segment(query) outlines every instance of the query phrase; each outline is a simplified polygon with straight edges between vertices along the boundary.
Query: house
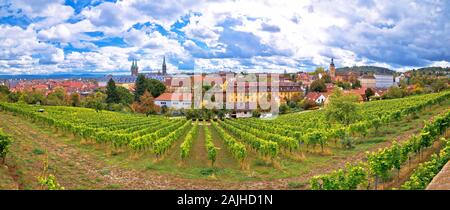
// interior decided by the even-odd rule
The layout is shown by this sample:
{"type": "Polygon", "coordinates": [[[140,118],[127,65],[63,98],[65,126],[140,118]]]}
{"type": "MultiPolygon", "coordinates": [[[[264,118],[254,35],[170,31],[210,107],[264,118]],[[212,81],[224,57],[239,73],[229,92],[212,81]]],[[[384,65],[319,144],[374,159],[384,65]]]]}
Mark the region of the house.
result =
{"type": "Polygon", "coordinates": [[[351,72],[336,72],[336,76],[334,80],[333,78],[334,81],[349,82],[356,81],[358,76],[357,73],[351,72]]]}
{"type": "Polygon", "coordinates": [[[328,97],[326,94],[318,92],[310,92],[304,97],[308,100],[314,101],[317,104],[324,104],[326,101],[328,97]]]}
{"type": "Polygon", "coordinates": [[[359,78],[359,79],[361,82],[361,87],[364,88],[372,88],[372,89],[376,88],[376,80],[375,76],[371,75],[364,75],[359,78]]]}
{"type": "Polygon", "coordinates": [[[374,75],[376,79],[376,87],[379,88],[388,88],[394,85],[395,85],[395,79],[393,75],[383,75],[377,74],[375,75],[374,75]]]}
{"type": "Polygon", "coordinates": [[[190,109],[192,106],[192,94],[190,93],[163,93],[163,94],[156,98],[154,101],[155,104],[161,107],[165,107],[175,109],[190,109]]]}

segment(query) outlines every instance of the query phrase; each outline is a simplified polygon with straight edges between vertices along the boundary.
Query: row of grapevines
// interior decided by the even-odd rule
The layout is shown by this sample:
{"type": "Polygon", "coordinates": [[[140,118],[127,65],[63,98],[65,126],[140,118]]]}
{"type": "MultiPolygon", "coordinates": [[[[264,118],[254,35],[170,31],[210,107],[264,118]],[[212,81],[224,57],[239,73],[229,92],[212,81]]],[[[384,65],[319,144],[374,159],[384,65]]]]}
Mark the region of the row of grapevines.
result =
{"type": "Polygon", "coordinates": [[[151,133],[138,137],[131,140],[129,145],[133,150],[138,151],[142,151],[150,149],[157,140],[166,136],[177,129],[181,126],[187,123],[185,122],[187,121],[178,121],[174,123],[172,123],[169,125],[164,124],[162,127],[158,127],[158,130],[155,131],[151,133]]]}
{"type": "Polygon", "coordinates": [[[186,136],[183,142],[180,146],[181,154],[181,159],[185,159],[189,156],[192,146],[193,141],[196,136],[197,136],[198,130],[198,121],[196,121],[191,129],[186,136]]]}
{"type": "Polygon", "coordinates": [[[440,151],[439,155],[433,154],[430,160],[424,163],[420,164],[418,168],[414,170],[413,174],[410,176],[409,180],[404,183],[401,187],[402,189],[411,190],[416,190],[425,189],[427,186],[439,172],[450,159],[450,140],[447,140],[444,148],[440,151]]]}
{"type": "Polygon", "coordinates": [[[224,141],[227,148],[234,158],[240,162],[242,164],[245,159],[247,156],[247,152],[245,147],[242,143],[238,142],[235,138],[230,135],[220,127],[218,126],[216,122],[212,121],[212,126],[218,134],[223,141],[224,141]]]}
{"type": "Polygon", "coordinates": [[[216,160],[217,154],[217,149],[214,144],[212,140],[212,137],[210,129],[209,130],[208,126],[204,126],[205,140],[205,145],[208,158],[211,162],[212,167],[213,166],[216,160]]]}
{"type": "Polygon", "coordinates": [[[410,154],[415,153],[420,153],[424,149],[432,146],[434,140],[446,130],[450,125],[450,111],[449,111],[435,118],[432,123],[427,123],[421,131],[419,136],[414,136],[407,141],[402,145],[395,142],[392,146],[387,148],[381,149],[376,152],[368,153],[367,160],[368,158],[368,166],[373,175],[378,179],[379,177],[384,178],[387,176],[389,171],[395,168],[395,169],[400,170],[402,164],[408,160],[410,154]]]}
{"type": "Polygon", "coordinates": [[[250,146],[264,156],[270,156],[271,158],[275,158],[278,154],[279,150],[279,146],[276,142],[268,141],[255,136],[247,132],[228,124],[222,121],[219,121],[219,125],[229,132],[236,136],[236,137],[250,145],[250,146]]]}
{"type": "Polygon", "coordinates": [[[160,155],[164,154],[171,146],[171,145],[189,130],[191,123],[191,121],[186,121],[183,125],[174,131],[170,133],[166,136],[162,138],[155,141],[152,146],[153,150],[153,152],[159,156],[160,155]]]}
{"type": "MultiPolygon", "coordinates": [[[[362,110],[362,120],[358,122],[358,124],[351,126],[351,133],[354,134],[359,133],[363,135],[367,134],[367,130],[371,128],[377,129],[383,123],[388,123],[392,121],[398,120],[405,116],[416,113],[421,110],[432,105],[442,102],[450,98],[450,91],[446,91],[441,93],[429,94],[409,97],[405,98],[388,100],[377,101],[360,104],[360,110],[362,110]]],[[[275,125],[278,127],[282,127],[288,130],[293,130],[304,134],[309,129],[317,129],[328,130],[343,127],[339,124],[333,124],[327,121],[323,110],[320,110],[312,112],[305,112],[281,116],[274,120],[260,121],[270,126],[275,125]]]]}
{"type": "MultiPolygon", "coordinates": [[[[450,111],[449,111],[435,118],[431,123],[427,123],[421,131],[420,135],[411,137],[408,141],[401,145],[395,142],[389,147],[381,149],[376,152],[368,153],[367,159],[367,163],[361,164],[365,166],[365,170],[370,175],[375,176],[376,181],[375,186],[377,185],[378,179],[387,177],[389,171],[395,168],[395,169],[400,170],[400,168],[407,160],[412,153],[418,153],[423,149],[431,146],[436,138],[447,130],[450,126],[450,111]]],[[[312,189],[335,189],[333,186],[340,186],[339,184],[340,176],[350,179],[354,182],[356,186],[368,181],[368,179],[363,179],[355,178],[352,174],[331,172],[330,174],[317,176],[310,180],[312,189]]],[[[340,189],[342,188],[335,188],[340,189]]]]}
{"type": "Polygon", "coordinates": [[[129,146],[137,150],[147,147],[151,143],[173,131],[185,122],[181,120],[169,120],[159,117],[148,117],[148,118],[130,114],[124,114],[105,111],[98,113],[90,109],[68,107],[34,106],[19,104],[0,103],[1,109],[22,115],[34,121],[38,121],[46,125],[52,126],[65,132],[70,132],[87,139],[93,139],[99,143],[109,143],[116,147],[129,146]],[[41,108],[45,109],[44,114],[36,111],[41,108]]]}
{"type": "Polygon", "coordinates": [[[12,140],[10,136],[5,134],[0,128],[0,157],[2,160],[2,162],[4,162],[7,152],[8,154],[8,149],[10,145],[12,142],[12,140]]]}
{"type": "Polygon", "coordinates": [[[353,190],[357,189],[359,185],[367,180],[368,174],[366,169],[361,165],[353,165],[347,164],[345,169],[340,169],[329,174],[325,175],[321,175],[313,177],[310,181],[311,189],[316,190],[353,190]]]}
{"type": "Polygon", "coordinates": [[[271,141],[276,142],[282,147],[287,149],[291,151],[299,148],[299,142],[293,138],[280,135],[268,132],[261,127],[257,125],[250,123],[245,123],[242,121],[240,121],[226,120],[226,123],[238,128],[243,129],[252,134],[260,138],[271,141]]]}

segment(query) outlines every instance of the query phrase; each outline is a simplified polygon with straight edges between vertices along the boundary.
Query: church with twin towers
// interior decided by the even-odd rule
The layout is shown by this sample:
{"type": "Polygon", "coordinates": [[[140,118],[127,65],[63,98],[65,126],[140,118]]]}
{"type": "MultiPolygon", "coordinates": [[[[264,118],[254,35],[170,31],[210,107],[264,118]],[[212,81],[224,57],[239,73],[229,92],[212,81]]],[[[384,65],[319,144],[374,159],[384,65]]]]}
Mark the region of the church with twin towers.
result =
{"type": "MultiPolygon", "coordinates": [[[[132,61],[131,70],[130,68],[131,74],[131,76],[138,76],[139,74],[139,70],[138,63],[137,59],[133,59],[132,61]]],[[[163,60],[162,67],[162,71],[161,73],[158,69],[158,74],[167,75],[167,67],[165,57],[164,55],[163,60]]]]}

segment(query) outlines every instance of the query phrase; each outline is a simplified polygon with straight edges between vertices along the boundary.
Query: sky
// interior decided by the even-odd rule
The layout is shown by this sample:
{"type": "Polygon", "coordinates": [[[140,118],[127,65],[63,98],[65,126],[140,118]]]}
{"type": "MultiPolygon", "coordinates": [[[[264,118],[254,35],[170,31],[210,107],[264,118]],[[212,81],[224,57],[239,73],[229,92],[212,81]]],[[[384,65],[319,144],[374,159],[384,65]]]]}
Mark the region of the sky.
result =
{"type": "Polygon", "coordinates": [[[141,71],[156,71],[160,69],[165,55],[169,73],[189,72],[195,70],[207,72],[221,71],[272,72],[284,72],[311,71],[320,66],[327,67],[333,57],[337,67],[371,65],[390,68],[398,71],[427,66],[450,67],[450,1],[442,0],[250,0],[123,0],[0,0],[0,74],[102,73],[129,73],[132,59],[137,59],[141,71]]]}

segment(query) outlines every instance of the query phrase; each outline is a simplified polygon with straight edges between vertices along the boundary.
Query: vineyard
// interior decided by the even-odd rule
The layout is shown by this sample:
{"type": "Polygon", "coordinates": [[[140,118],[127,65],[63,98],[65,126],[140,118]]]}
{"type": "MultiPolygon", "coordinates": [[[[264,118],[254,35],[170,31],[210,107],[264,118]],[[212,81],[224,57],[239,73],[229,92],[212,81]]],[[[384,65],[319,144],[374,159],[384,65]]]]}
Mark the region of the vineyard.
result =
{"type": "MultiPolygon", "coordinates": [[[[421,154],[443,136],[450,125],[450,115],[448,111],[450,92],[442,92],[399,99],[377,101],[357,104],[362,116],[357,121],[346,125],[326,120],[325,111],[321,110],[284,115],[274,119],[232,119],[205,121],[193,121],[184,119],[121,113],[73,107],[61,107],[0,103],[1,116],[6,114],[19,117],[39,126],[40,129],[50,129],[54,133],[72,134],[73,138],[87,143],[97,151],[113,151],[114,156],[109,157],[113,161],[130,163],[137,168],[149,168],[181,176],[195,178],[204,175],[208,176],[212,174],[229,181],[244,180],[249,181],[296,177],[314,170],[318,166],[326,168],[353,155],[363,154],[362,160],[355,161],[336,171],[328,170],[303,182],[313,189],[378,189],[380,185],[403,167],[413,157],[421,154]],[[402,140],[396,139],[402,131],[411,133],[402,140]],[[373,151],[374,147],[381,149],[373,151]]],[[[418,175],[432,170],[434,174],[448,161],[448,145],[439,156],[435,156],[416,170],[402,188],[407,189],[424,188],[430,180],[421,181],[418,175]]]]}

